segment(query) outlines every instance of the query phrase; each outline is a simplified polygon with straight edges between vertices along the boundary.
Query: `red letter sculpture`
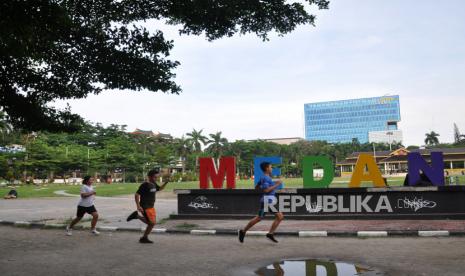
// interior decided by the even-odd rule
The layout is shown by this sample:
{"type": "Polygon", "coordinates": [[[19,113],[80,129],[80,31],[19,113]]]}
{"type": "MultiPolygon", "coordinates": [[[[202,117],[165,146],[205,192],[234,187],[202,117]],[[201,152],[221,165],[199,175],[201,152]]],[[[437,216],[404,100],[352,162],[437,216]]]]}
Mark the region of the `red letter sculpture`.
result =
{"type": "Polygon", "coordinates": [[[200,189],[209,189],[209,179],[211,179],[213,188],[218,189],[223,188],[223,182],[226,175],[227,189],[235,189],[235,182],[236,166],[234,157],[221,157],[218,169],[213,158],[209,157],[199,158],[200,172],[200,189]]]}

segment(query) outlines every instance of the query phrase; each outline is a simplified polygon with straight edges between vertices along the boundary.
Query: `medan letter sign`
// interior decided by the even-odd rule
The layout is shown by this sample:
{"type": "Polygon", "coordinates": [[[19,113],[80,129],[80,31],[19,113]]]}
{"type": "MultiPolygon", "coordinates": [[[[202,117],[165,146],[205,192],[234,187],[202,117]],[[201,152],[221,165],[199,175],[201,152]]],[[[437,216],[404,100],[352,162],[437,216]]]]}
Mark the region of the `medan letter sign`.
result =
{"type": "Polygon", "coordinates": [[[216,164],[214,159],[210,157],[204,158],[199,158],[200,173],[199,177],[201,189],[209,189],[209,180],[211,180],[213,188],[218,189],[223,188],[224,179],[226,176],[227,188],[231,189],[235,188],[236,162],[234,157],[221,157],[219,161],[219,167],[217,168],[216,164]]]}
{"type": "MultiPolygon", "coordinates": [[[[210,157],[199,158],[200,170],[200,189],[208,189],[210,180],[214,189],[222,189],[226,177],[226,187],[234,190],[236,182],[236,166],[235,157],[224,157],[220,158],[218,167],[214,159],[210,157]]],[[[431,166],[418,152],[408,153],[408,171],[409,185],[413,186],[421,180],[422,173],[436,186],[445,186],[443,152],[431,152],[431,166]]],[[[334,178],[334,168],[330,159],[324,156],[307,156],[303,158],[303,184],[304,188],[324,188],[329,186],[334,178]],[[313,171],[316,166],[323,169],[323,177],[318,180],[314,178],[313,171]]],[[[373,156],[368,154],[360,154],[356,163],[349,185],[350,189],[360,187],[363,181],[369,181],[373,183],[375,187],[385,187],[386,184],[373,156]]],[[[279,176],[281,173],[279,166],[282,162],[282,157],[271,156],[269,157],[256,157],[254,160],[254,173],[255,185],[263,174],[260,168],[261,162],[268,162],[274,165],[272,176],[279,176]]]]}

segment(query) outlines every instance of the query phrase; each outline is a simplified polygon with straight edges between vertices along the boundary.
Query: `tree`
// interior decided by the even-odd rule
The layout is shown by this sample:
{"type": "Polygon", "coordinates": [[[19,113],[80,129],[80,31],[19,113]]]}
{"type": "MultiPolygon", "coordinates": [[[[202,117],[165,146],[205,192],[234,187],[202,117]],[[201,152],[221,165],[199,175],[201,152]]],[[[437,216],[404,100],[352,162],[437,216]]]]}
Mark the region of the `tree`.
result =
{"type": "Polygon", "coordinates": [[[433,146],[439,144],[439,140],[438,137],[440,136],[439,134],[433,131],[429,132],[431,133],[426,133],[425,136],[426,136],[425,140],[425,144],[431,146],[433,146]]]}
{"type": "Polygon", "coordinates": [[[454,144],[459,145],[465,143],[465,135],[461,134],[456,123],[454,123],[454,144]]]}
{"type": "Polygon", "coordinates": [[[174,42],[166,40],[161,31],[149,32],[143,25],[149,18],[180,27],[181,34],[198,36],[204,34],[209,41],[237,34],[253,33],[264,40],[268,40],[268,33],[273,31],[280,35],[287,34],[300,25],[315,25],[315,16],[309,13],[310,5],[315,5],[320,9],[328,9],[329,2],[325,0],[305,0],[306,4],[293,1],[279,0],[270,1],[252,0],[140,0],[129,1],[109,0],[42,0],[34,1],[13,0],[0,2],[0,105],[9,116],[13,125],[28,130],[71,131],[79,129],[84,121],[68,109],[58,110],[48,105],[56,99],[77,99],[100,93],[104,89],[121,89],[157,91],[177,94],[182,90],[174,81],[174,70],[180,62],[168,59],[174,42]]]}
{"type": "Polygon", "coordinates": [[[243,140],[238,140],[232,143],[229,143],[226,149],[226,153],[227,155],[231,155],[236,157],[236,160],[237,174],[241,175],[241,172],[245,172],[244,173],[249,171],[249,163],[247,159],[250,155],[251,150],[250,145],[251,144],[243,140]]]}
{"type": "Polygon", "coordinates": [[[226,138],[222,137],[222,132],[220,131],[221,132],[217,132],[214,134],[209,134],[210,138],[212,138],[207,141],[208,146],[207,151],[211,152],[214,156],[215,158],[219,158],[221,157],[224,150],[228,143],[228,141],[226,138]]]}
{"type": "Polygon", "coordinates": [[[186,162],[188,155],[192,153],[192,145],[191,140],[187,139],[183,136],[179,138],[174,139],[173,144],[174,151],[176,155],[176,156],[180,157],[182,164],[182,172],[184,175],[186,167],[186,162]]]}
{"type": "Polygon", "coordinates": [[[198,131],[194,129],[193,128],[192,132],[186,134],[186,136],[190,137],[189,139],[192,144],[193,144],[195,153],[195,167],[197,170],[198,166],[198,162],[199,164],[198,158],[202,152],[202,143],[204,146],[207,142],[207,137],[202,134],[203,130],[198,131]]]}
{"type": "Polygon", "coordinates": [[[192,132],[186,134],[186,136],[190,137],[189,139],[192,143],[194,147],[194,150],[198,153],[202,151],[202,144],[205,145],[206,145],[207,141],[207,137],[202,134],[203,130],[202,128],[200,131],[193,129],[192,132]]]}
{"type": "Polygon", "coordinates": [[[11,127],[6,118],[6,114],[4,112],[0,111],[0,132],[2,136],[2,145],[5,141],[5,135],[11,131],[11,127]]]}

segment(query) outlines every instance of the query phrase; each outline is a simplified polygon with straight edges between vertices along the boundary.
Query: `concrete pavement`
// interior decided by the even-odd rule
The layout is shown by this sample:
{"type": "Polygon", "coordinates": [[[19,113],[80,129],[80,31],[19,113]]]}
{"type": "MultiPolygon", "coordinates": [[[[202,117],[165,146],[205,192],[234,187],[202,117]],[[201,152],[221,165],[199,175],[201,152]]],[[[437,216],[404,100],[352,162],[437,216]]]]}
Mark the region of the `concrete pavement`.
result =
{"type": "Polygon", "coordinates": [[[156,244],[146,245],[138,243],[139,233],[107,232],[99,236],[93,236],[86,231],[75,231],[72,237],[65,236],[62,230],[19,229],[0,225],[0,265],[3,275],[222,275],[253,275],[257,269],[283,259],[305,258],[318,259],[329,259],[364,265],[382,271],[387,275],[462,275],[465,270],[465,238],[385,238],[367,239],[345,238],[319,238],[299,239],[290,237],[279,239],[280,244],[274,244],[262,237],[247,237],[244,244],[240,244],[235,237],[221,236],[151,235],[156,244]]]}
{"type": "MultiPolygon", "coordinates": [[[[71,197],[39,198],[27,199],[5,200],[0,200],[0,220],[40,222],[55,223],[61,223],[75,216],[77,204],[80,198],[73,196],[71,197]]],[[[130,213],[136,209],[132,194],[131,196],[115,197],[97,197],[95,201],[95,205],[100,215],[101,223],[105,225],[119,227],[128,225],[126,218],[130,213]]],[[[177,212],[177,201],[172,193],[159,193],[156,200],[157,216],[157,221],[161,221],[169,217],[169,215],[177,212]]],[[[142,222],[134,221],[129,224],[135,228],[139,228],[143,226],[142,222]]]]}
{"type": "MultiPolygon", "coordinates": [[[[313,220],[309,221],[299,220],[284,220],[278,230],[282,232],[315,231],[322,231],[352,233],[356,235],[357,231],[382,231],[411,233],[421,231],[448,231],[452,233],[465,233],[465,221],[461,220],[325,220],[321,221],[313,220]]],[[[37,222],[53,224],[65,222],[75,215],[78,197],[37,198],[33,199],[0,200],[0,220],[15,222],[20,221],[37,222]]],[[[167,192],[159,192],[156,203],[158,228],[173,229],[180,229],[225,230],[234,231],[245,226],[248,220],[226,220],[166,219],[172,214],[177,214],[177,200],[174,194],[167,192]]],[[[145,226],[137,220],[127,223],[126,218],[129,213],[135,210],[133,196],[123,196],[121,197],[97,197],[95,203],[100,215],[99,225],[113,227],[140,229],[145,226]]],[[[267,231],[271,224],[272,220],[264,220],[252,229],[258,231],[267,231]]],[[[88,219],[81,224],[89,226],[88,219]]]]}

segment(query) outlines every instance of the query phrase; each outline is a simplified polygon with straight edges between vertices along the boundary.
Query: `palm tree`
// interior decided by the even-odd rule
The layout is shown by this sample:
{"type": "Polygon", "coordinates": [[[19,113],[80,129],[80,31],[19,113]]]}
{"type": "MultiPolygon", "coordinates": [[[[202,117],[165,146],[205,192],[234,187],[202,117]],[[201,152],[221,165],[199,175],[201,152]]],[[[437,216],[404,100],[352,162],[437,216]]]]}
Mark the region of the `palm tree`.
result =
{"type": "Polygon", "coordinates": [[[213,154],[215,158],[220,158],[223,152],[224,148],[228,143],[227,139],[221,136],[223,132],[219,131],[221,132],[216,132],[215,134],[211,134],[209,135],[211,139],[207,140],[207,144],[209,144],[208,151],[213,153],[213,154]]]}
{"type": "Polygon", "coordinates": [[[195,151],[198,153],[200,153],[202,149],[202,144],[205,145],[207,144],[207,137],[203,135],[202,136],[203,129],[199,131],[193,129],[192,132],[185,134],[187,135],[194,146],[195,151]]]}
{"type": "Polygon", "coordinates": [[[430,146],[439,144],[439,140],[438,137],[441,136],[437,133],[433,131],[429,132],[431,133],[426,133],[425,136],[426,136],[425,140],[425,144],[430,146]]]}
{"type": "Polygon", "coordinates": [[[191,138],[187,139],[191,142],[194,147],[194,150],[196,154],[195,163],[196,173],[197,171],[199,160],[199,155],[202,151],[202,144],[205,145],[207,144],[207,137],[203,135],[202,136],[203,128],[199,131],[193,129],[191,133],[188,133],[185,135],[191,138]]]}
{"type": "Polygon", "coordinates": [[[187,139],[183,136],[180,138],[176,138],[173,143],[176,154],[178,156],[181,158],[182,166],[182,174],[186,173],[185,172],[187,155],[191,153],[192,153],[192,145],[191,140],[187,139]]]}

